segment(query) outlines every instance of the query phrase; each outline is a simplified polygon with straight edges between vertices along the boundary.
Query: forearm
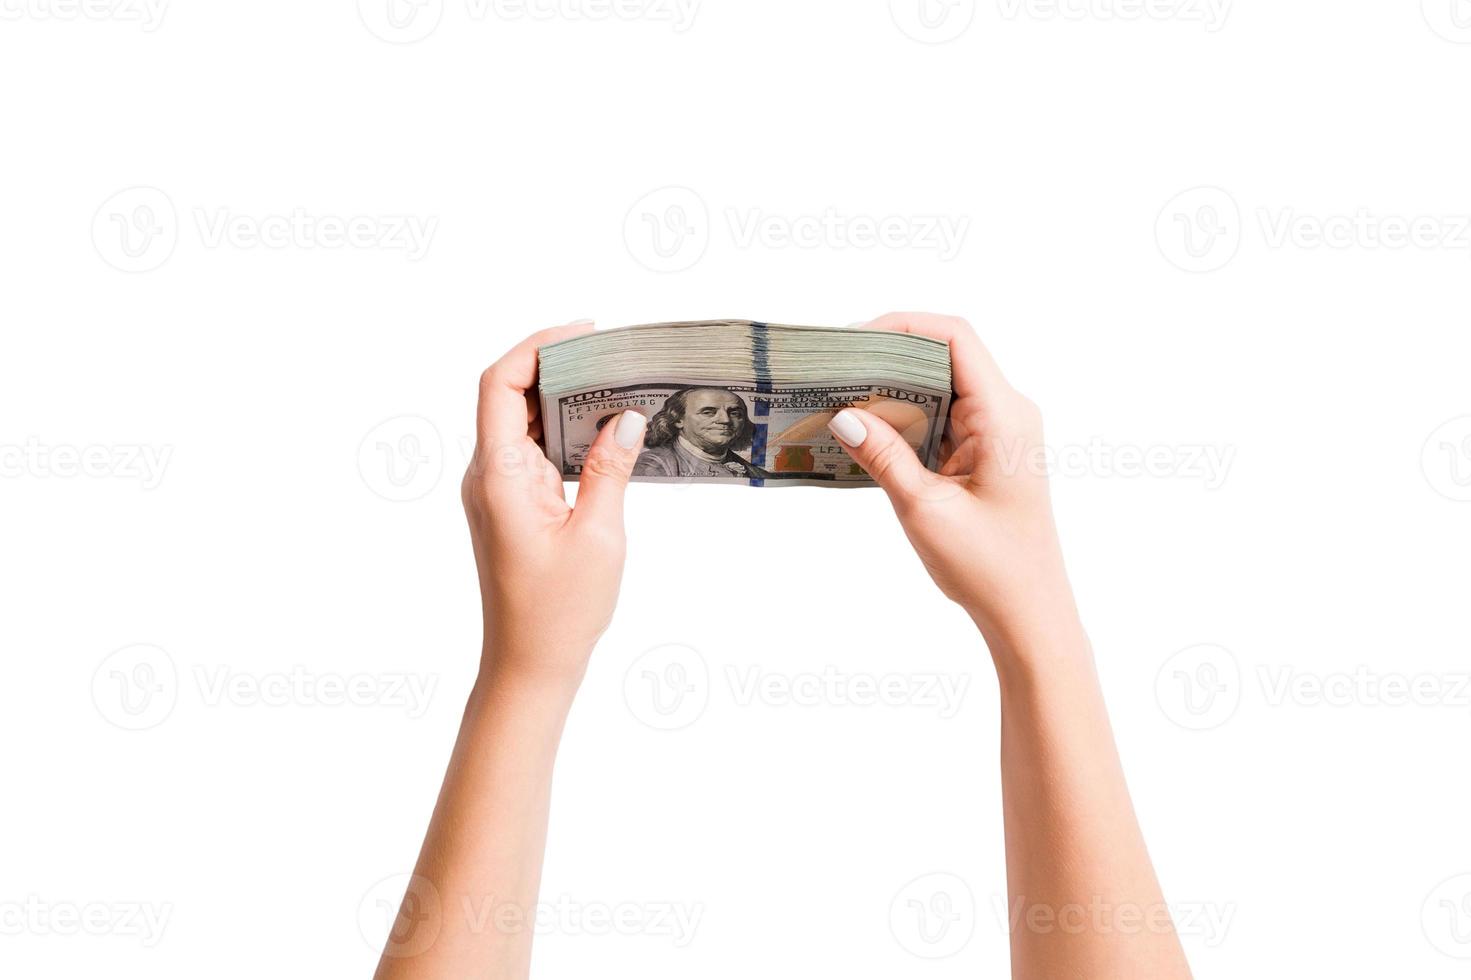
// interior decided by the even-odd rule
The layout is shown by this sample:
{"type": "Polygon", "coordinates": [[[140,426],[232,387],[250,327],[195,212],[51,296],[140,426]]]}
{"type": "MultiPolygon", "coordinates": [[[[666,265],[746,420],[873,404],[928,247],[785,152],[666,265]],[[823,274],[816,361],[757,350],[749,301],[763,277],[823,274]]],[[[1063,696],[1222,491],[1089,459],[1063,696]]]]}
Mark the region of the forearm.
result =
{"type": "MultiPolygon", "coordinates": [[[[472,691],[444,782],[418,862],[416,876],[378,969],[379,980],[417,980],[464,977],[521,978],[528,976],[534,917],[545,845],[554,759],[575,685],[552,678],[512,674],[487,667],[472,691]]],[[[495,664],[493,652],[485,662],[495,664]]]]}
{"type": "Polygon", "coordinates": [[[1021,980],[1051,980],[1058,977],[1129,978],[1144,976],[1165,980],[1190,976],[1135,816],[1094,666],[1090,645],[1063,586],[1050,616],[1040,617],[1027,628],[990,632],[987,638],[997,662],[1001,694],[1001,757],[1013,976],[1021,980]]]}

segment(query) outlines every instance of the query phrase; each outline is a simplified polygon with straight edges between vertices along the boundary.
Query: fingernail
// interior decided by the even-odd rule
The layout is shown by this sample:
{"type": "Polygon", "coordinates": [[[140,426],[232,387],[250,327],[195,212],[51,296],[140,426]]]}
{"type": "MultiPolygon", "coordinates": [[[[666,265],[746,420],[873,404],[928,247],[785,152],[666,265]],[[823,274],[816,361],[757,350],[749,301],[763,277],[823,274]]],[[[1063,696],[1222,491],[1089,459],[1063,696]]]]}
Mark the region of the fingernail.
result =
{"type": "Polygon", "coordinates": [[[573,327],[594,325],[595,321],[589,318],[584,318],[569,322],[566,326],[573,327]]]}
{"type": "Polygon", "coordinates": [[[840,441],[851,447],[860,446],[867,437],[867,431],[862,421],[854,412],[845,409],[839,412],[830,420],[828,427],[840,441]]]}
{"type": "Polygon", "coordinates": [[[622,413],[615,424],[614,438],[616,443],[623,449],[632,449],[638,442],[646,427],[647,421],[643,415],[635,411],[627,410],[622,413]]]}

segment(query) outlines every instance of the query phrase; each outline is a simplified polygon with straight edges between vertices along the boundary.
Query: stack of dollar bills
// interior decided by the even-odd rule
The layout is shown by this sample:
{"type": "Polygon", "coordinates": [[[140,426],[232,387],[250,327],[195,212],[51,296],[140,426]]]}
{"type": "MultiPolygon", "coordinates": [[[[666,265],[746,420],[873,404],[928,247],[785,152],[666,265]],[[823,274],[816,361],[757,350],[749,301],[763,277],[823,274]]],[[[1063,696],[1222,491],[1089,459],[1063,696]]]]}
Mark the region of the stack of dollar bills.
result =
{"type": "Polygon", "coordinates": [[[542,347],[539,352],[539,385],[546,453],[567,480],[578,478],[599,430],[627,409],[649,418],[644,447],[634,468],[634,480],[657,482],[716,482],[764,486],[787,485],[864,486],[872,483],[826,428],[828,420],[843,407],[855,406],[876,412],[898,430],[932,470],[937,466],[941,437],[952,395],[949,345],[927,337],[885,331],[781,325],[737,319],[643,325],[596,332],[542,347]]]}

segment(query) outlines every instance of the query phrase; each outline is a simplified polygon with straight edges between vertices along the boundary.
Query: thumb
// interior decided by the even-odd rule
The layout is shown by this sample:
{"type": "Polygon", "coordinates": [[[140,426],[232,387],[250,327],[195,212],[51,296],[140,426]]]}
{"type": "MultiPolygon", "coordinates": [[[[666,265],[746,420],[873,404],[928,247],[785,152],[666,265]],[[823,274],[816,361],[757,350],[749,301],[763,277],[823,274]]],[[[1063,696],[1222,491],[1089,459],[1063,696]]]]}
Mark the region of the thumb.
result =
{"type": "Polygon", "coordinates": [[[897,509],[933,496],[932,491],[941,484],[949,485],[949,481],[929,471],[921,462],[910,444],[888,423],[871,412],[854,408],[840,410],[829,423],[829,428],[848,453],[889,496],[897,509]]]}
{"type": "Polygon", "coordinates": [[[573,519],[584,524],[621,526],[624,494],[640,450],[647,422],[644,416],[634,410],[625,410],[614,420],[604,426],[588,452],[581,474],[573,519]]]}

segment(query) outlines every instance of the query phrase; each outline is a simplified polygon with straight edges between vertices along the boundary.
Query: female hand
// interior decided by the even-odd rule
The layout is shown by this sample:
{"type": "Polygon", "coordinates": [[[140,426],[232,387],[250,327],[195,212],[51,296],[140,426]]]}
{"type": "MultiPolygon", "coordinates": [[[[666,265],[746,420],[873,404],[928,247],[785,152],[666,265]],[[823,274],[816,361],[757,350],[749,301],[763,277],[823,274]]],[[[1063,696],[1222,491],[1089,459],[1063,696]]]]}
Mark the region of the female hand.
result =
{"type": "Polygon", "coordinates": [[[524,926],[537,901],[550,802],[551,774],[564,722],[594,644],[612,617],[623,565],[622,501],[645,428],[642,416],[627,411],[603,427],[586,460],[575,510],[564,499],[561,477],[539,448],[538,404],[530,392],[536,380],[538,347],[591,330],[586,321],[537,333],[517,346],[481,376],[475,452],[461,487],[481,584],[485,632],[479,678],[468,700],[457,740],[417,865],[379,965],[378,980],[423,980],[468,976],[527,977],[534,931],[524,926]],[[492,902],[521,916],[509,924],[490,929],[463,911],[492,902]]]}
{"type": "Polygon", "coordinates": [[[920,313],[892,313],[867,324],[866,328],[919,334],[946,341],[950,345],[955,393],[939,475],[926,469],[905,439],[877,413],[855,408],[840,411],[829,426],[854,459],[884,488],[906,533],[932,578],[946,595],[967,610],[995,649],[1061,626],[1077,627],[1053,518],[1046,475],[1040,455],[1043,445],[1042,421],[1037,407],[1008,383],[967,322],[960,318],[920,313]]]}
{"type": "Polygon", "coordinates": [[[1188,980],[1190,973],[1133,812],[1086,634],[1076,613],[1053,520],[1043,458],[1042,424],[1037,407],[1010,386],[966,322],[956,318],[922,314],[889,314],[868,327],[928,335],[950,343],[955,394],[940,474],[928,472],[908,444],[883,418],[883,402],[872,412],[849,408],[835,415],[830,428],[851,454],[888,493],[906,533],[941,590],[968,610],[987,640],[998,670],[1000,696],[1002,799],[1005,822],[1008,888],[1015,915],[1011,933],[1012,975],[1019,980],[1059,977],[1149,977],[1188,980]],[[1040,912],[1056,923],[1065,910],[1095,908],[1148,910],[1150,928],[1126,930],[1110,924],[1077,930],[1034,929],[1031,914],[1040,912]]]}
{"type": "Polygon", "coordinates": [[[561,476],[537,445],[541,432],[538,401],[534,394],[538,347],[591,331],[590,321],[536,332],[481,375],[475,453],[461,486],[481,585],[485,633],[481,676],[545,679],[575,689],[584,672],[591,649],[611,619],[619,588],[625,551],[622,511],[624,492],[642,441],[646,419],[630,410],[603,427],[586,460],[574,510],[565,500],[561,476]]]}

